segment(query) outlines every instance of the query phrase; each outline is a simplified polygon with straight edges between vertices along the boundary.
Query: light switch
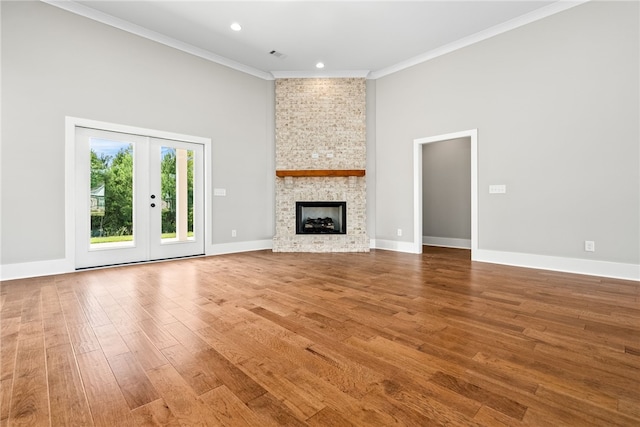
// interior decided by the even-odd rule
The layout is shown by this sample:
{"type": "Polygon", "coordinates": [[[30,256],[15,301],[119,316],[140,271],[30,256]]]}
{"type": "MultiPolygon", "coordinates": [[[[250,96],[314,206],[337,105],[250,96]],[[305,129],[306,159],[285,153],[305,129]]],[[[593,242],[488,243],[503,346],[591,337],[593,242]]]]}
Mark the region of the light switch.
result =
{"type": "Polygon", "coordinates": [[[226,189],[222,188],[214,188],[213,195],[216,196],[226,196],[226,189]]]}
{"type": "Polygon", "coordinates": [[[506,193],[506,185],[489,185],[489,193],[492,194],[502,194],[506,193]]]}

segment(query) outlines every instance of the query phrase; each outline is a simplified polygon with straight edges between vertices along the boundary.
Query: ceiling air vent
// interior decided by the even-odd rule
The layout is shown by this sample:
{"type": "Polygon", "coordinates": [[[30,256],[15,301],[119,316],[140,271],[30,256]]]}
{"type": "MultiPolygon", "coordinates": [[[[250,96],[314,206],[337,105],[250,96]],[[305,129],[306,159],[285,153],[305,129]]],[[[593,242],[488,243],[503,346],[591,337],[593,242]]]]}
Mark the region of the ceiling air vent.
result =
{"type": "Polygon", "coordinates": [[[277,58],[283,59],[286,58],[286,55],[275,50],[273,50],[269,52],[269,54],[277,58]]]}

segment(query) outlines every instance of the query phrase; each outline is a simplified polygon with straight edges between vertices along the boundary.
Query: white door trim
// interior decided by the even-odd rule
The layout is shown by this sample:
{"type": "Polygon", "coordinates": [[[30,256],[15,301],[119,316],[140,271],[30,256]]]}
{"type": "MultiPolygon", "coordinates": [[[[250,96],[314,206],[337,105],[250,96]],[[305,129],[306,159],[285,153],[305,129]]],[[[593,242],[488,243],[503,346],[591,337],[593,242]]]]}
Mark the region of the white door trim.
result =
{"type": "Polygon", "coordinates": [[[75,170],[75,135],[76,127],[83,127],[151,137],[202,144],[204,149],[204,197],[205,243],[204,247],[205,255],[213,253],[212,246],[212,199],[209,195],[212,175],[211,166],[211,139],[207,138],[150,129],[67,116],[65,120],[65,256],[64,260],[66,266],[74,266],[68,271],[73,271],[75,267],[75,260],[76,256],[75,249],[76,234],[75,229],[75,187],[76,183],[75,170]]]}
{"type": "Polygon", "coordinates": [[[478,248],[478,164],[477,129],[472,129],[453,133],[421,138],[414,140],[414,229],[413,252],[417,254],[422,253],[423,211],[423,197],[422,180],[423,176],[422,153],[422,148],[424,144],[462,138],[470,138],[471,147],[471,259],[474,261],[478,248]]]}

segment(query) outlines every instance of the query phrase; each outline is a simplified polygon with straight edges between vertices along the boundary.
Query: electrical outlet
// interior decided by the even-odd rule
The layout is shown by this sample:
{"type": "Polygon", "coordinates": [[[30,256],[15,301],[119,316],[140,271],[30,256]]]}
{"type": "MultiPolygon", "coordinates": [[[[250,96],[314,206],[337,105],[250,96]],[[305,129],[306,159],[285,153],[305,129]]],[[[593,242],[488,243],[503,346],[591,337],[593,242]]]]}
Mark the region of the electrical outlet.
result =
{"type": "Polygon", "coordinates": [[[319,154],[317,153],[312,153],[312,159],[317,159],[319,158],[319,154]]]}
{"type": "Polygon", "coordinates": [[[237,232],[234,228],[232,231],[231,229],[231,237],[237,237],[237,232]]]}
{"type": "Polygon", "coordinates": [[[593,241],[585,241],[584,244],[584,250],[588,252],[595,252],[595,242],[593,241]]]}
{"type": "Polygon", "coordinates": [[[397,236],[402,236],[402,229],[398,228],[397,231],[397,236]]]}

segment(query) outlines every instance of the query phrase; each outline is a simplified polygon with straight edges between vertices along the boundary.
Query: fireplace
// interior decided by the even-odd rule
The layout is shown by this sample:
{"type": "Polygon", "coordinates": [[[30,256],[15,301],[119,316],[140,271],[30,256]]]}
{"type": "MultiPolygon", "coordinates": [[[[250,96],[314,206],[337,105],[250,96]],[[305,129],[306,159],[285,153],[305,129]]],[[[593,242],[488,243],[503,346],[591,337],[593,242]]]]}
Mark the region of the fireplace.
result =
{"type": "Polygon", "coordinates": [[[347,228],[347,215],[346,202],[320,201],[300,201],[296,203],[296,234],[346,234],[347,228]]]}

